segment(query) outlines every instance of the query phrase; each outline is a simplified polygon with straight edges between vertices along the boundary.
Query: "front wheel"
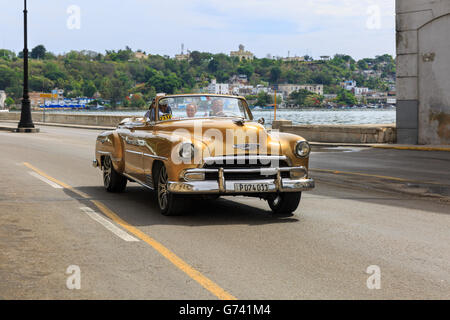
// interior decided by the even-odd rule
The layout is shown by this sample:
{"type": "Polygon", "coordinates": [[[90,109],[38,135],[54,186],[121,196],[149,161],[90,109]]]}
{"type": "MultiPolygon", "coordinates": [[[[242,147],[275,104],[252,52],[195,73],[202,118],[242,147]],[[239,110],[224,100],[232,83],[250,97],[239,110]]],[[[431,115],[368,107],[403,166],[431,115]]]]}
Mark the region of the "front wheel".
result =
{"type": "Polygon", "coordinates": [[[180,215],[182,210],[182,202],[179,197],[175,195],[168,190],[168,179],[167,170],[163,164],[158,170],[157,181],[157,186],[156,186],[158,202],[160,209],[162,215],[169,216],[173,216],[180,215]]]}
{"type": "Polygon", "coordinates": [[[111,159],[108,155],[103,162],[103,176],[104,186],[108,192],[118,193],[124,191],[126,187],[127,183],[127,178],[122,175],[115,170],[112,163],[111,159]]]}
{"type": "Polygon", "coordinates": [[[274,214],[291,214],[298,208],[301,198],[301,192],[297,193],[280,193],[268,199],[268,203],[274,214]]]}

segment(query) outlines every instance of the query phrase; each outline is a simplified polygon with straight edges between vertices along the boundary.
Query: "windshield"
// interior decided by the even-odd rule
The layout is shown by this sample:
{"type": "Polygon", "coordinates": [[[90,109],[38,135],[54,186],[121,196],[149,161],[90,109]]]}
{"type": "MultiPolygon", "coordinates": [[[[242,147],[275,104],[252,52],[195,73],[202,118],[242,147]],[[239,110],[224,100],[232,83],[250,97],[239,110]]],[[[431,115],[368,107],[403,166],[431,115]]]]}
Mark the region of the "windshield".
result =
{"type": "Polygon", "coordinates": [[[219,117],[248,118],[245,110],[244,103],[241,99],[229,97],[211,96],[206,95],[202,96],[183,96],[162,98],[159,102],[159,110],[158,121],[185,119],[219,117]]]}

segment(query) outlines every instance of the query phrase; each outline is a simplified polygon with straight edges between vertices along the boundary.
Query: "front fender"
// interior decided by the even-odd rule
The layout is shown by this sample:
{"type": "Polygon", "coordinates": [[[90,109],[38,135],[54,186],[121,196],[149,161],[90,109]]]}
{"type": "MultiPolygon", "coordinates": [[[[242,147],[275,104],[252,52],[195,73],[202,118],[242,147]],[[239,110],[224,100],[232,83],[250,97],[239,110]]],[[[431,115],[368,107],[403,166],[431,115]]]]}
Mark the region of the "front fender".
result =
{"type": "Polygon", "coordinates": [[[309,157],[305,158],[301,158],[297,157],[294,153],[295,147],[298,141],[307,141],[303,137],[296,135],[288,133],[280,132],[271,132],[270,135],[273,139],[276,139],[280,143],[281,153],[282,154],[288,157],[290,161],[292,166],[303,166],[308,169],[309,163],[309,157]]]}

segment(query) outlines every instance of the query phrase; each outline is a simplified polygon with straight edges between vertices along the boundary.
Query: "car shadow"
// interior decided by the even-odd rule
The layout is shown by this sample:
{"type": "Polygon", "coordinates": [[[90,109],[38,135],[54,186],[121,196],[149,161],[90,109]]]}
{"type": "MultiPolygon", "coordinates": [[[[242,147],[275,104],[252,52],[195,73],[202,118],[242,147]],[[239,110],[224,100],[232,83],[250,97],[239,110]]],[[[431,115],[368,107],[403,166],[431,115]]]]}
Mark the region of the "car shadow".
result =
{"type": "MultiPolygon", "coordinates": [[[[222,198],[215,200],[198,199],[194,200],[182,199],[179,201],[184,201],[186,206],[183,214],[179,216],[175,216],[167,217],[160,214],[156,194],[140,186],[128,186],[124,193],[115,194],[106,192],[103,186],[85,186],[74,189],[89,195],[89,199],[82,198],[71,190],[65,189],[66,194],[78,200],[87,206],[99,211],[90,200],[96,200],[100,201],[121,218],[128,223],[134,226],[167,225],[180,225],[193,227],[211,225],[231,225],[236,224],[252,226],[280,223],[292,223],[299,222],[301,218],[292,214],[288,215],[274,215],[270,209],[266,210],[243,203],[246,199],[240,202],[234,201],[229,198],[222,198]]],[[[261,203],[266,203],[261,200],[261,203]]]]}

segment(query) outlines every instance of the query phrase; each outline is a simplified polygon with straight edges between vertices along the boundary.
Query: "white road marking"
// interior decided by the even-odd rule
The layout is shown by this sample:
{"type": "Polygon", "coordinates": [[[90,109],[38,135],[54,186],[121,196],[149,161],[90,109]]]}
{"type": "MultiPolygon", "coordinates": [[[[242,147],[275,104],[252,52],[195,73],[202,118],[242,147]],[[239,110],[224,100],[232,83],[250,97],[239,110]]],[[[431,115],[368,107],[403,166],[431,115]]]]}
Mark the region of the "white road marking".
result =
{"type": "Polygon", "coordinates": [[[54,188],[59,189],[63,189],[63,187],[53,182],[33,171],[29,171],[28,173],[38,179],[48,184],[54,188]]]}
{"type": "Polygon", "coordinates": [[[115,225],[110,221],[104,218],[104,217],[88,207],[81,207],[80,209],[84,212],[90,217],[101,224],[107,229],[115,234],[119,237],[126,241],[131,242],[135,242],[139,241],[138,239],[130,235],[126,232],[115,225]]]}

